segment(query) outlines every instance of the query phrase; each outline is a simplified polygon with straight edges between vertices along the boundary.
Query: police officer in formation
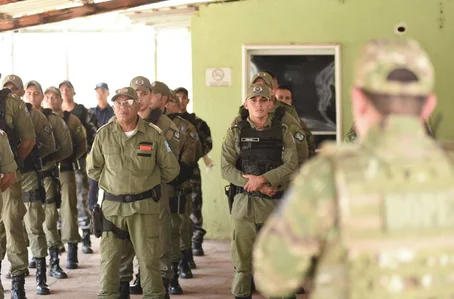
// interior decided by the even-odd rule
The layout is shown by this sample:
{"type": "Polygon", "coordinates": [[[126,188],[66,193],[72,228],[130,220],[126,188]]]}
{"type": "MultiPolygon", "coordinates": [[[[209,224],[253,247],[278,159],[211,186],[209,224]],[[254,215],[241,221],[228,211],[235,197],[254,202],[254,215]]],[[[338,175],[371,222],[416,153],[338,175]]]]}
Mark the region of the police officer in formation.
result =
{"type": "Polygon", "coordinates": [[[414,39],[377,39],[367,42],[360,52],[355,69],[352,93],[352,108],[358,140],[357,145],[347,144],[339,148],[328,145],[322,149],[320,156],[311,161],[301,169],[277,212],[269,219],[258,238],[254,253],[255,276],[258,289],[266,296],[282,297],[293,293],[302,281],[312,279],[311,298],[414,298],[420,295],[426,298],[450,297],[454,295],[449,280],[444,279],[452,270],[452,261],[445,259],[453,250],[450,240],[454,226],[453,216],[449,207],[453,205],[454,167],[453,142],[436,142],[427,134],[424,123],[435,109],[437,100],[434,91],[434,68],[426,51],[414,39]]]}
{"type": "MultiPolygon", "coordinates": [[[[30,114],[36,136],[36,144],[30,153],[19,168],[22,177],[23,200],[27,211],[24,218],[25,226],[30,244],[31,249],[35,263],[37,287],[37,294],[42,295],[51,294],[46,282],[46,262],[47,250],[46,237],[43,228],[43,224],[45,217],[44,207],[45,197],[45,190],[42,177],[42,169],[54,163],[54,159],[52,154],[56,151],[56,146],[52,128],[47,118],[41,111],[34,108],[31,103],[26,103],[26,108],[30,114]]],[[[9,75],[4,82],[4,87],[10,87],[14,94],[21,98],[25,93],[21,78],[16,75],[9,75]],[[13,80],[8,80],[14,78],[13,80]]],[[[7,240],[2,240],[3,244],[7,240]]]]}
{"type": "Polygon", "coordinates": [[[22,176],[19,168],[24,167],[24,162],[33,149],[36,144],[36,137],[30,113],[24,102],[17,95],[12,93],[23,88],[22,80],[14,75],[8,75],[4,80],[2,85],[9,88],[4,88],[0,93],[0,129],[6,133],[18,168],[16,172],[16,181],[7,189],[3,193],[3,203],[2,218],[0,224],[0,234],[5,241],[5,235],[7,241],[0,242],[1,246],[1,256],[4,257],[6,253],[11,264],[10,273],[12,279],[11,294],[12,298],[25,298],[25,292],[24,285],[28,262],[28,254],[26,240],[23,228],[23,220],[27,210],[23,201],[22,182],[22,176]]]}
{"type": "MultiPolygon", "coordinates": [[[[65,122],[62,117],[52,112],[51,108],[43,108],[44,93],[40,83],[33,80],[26,83],[26,91],[24,97],[25,101],[33,105],[34,108],[42,112],[47,118],[52,128],[57,150],[53,153],[49,162],[44,165],[41,174],[45,191],[45,219],[44,230],[50,257],[50,265],[48,275],[58,279],[67,278],[67,274],[61,269],[59,262],[59,248],[63,245],[57,229],[58,211],[61,204],[61,200],[59,174],[58,163],[72,155],[73,151],[73,146],[70,132],[65,122]]],[[[29,264],[29,268],[36,268],[36,263],[33,259],[29,264]]]]}
{"type": "Polygon", "coordinates": [[[123,289],[129,289],[129,282],[120,282],[119,275],[121,258],[124,254],[123,245],[126,240],[131,244],[134,251],[137,256],[140,268],[140,277],[143,289],[144,298],[164,298],[166,291],[160,275],[160,259],[163,247],[160,238],[160,202],[162,194],[162,183],[169,183],[178,176],[180,168],[177,160],[170,147],[162,130],[152,123],[146,123],[138,114],[140,105],[137,93],[132,87],[125,87],[118,90],[112,98],[114,105],[115,117],[98,131],[92,149],[87,168],[88,174],[93,180],[98,181],[99,185],[105,192],[105,198],[102,204],[102,211],[105,218],[101,240],[101,273],[99,299],[118,299],[123,289]]]}
{"type": "Polygon", "coordinates": [[[252,279],[252,249],[256,234],[279,202],[289,183],[291,174],[298,168],[298,159],[295,141],[289,129],[282,121],[284,110],[279,110],[272,119],[268,113],[274,108],[271,99],[271,90],[268,85],[255,83],[249,87],[241,116],[241,120],[227,131],[222,147],[221,166],[223,178],[230,182],[235,190],[231,212],[232,229],[231,255],[234,266],[234,277],[232,285],[232,294],[237,298],[250,298],[252,291],[251,285],[252,279]]]}

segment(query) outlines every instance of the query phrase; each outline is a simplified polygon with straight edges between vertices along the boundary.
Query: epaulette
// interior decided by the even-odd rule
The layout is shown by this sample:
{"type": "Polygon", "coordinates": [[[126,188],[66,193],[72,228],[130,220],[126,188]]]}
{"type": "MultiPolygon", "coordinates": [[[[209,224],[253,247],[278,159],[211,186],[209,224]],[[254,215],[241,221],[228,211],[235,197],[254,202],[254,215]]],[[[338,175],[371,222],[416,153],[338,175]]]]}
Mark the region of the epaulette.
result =
{"type": "Polygon", "coordinates": [[[98,128],[97,133],[99,132],[106,127],[114,123],[110,122],[107,122],[107,123],[98,128]]]}
{"type": "Polygon", "coordinates": [[[161,129],[157,126],[152,123],[148,123],[149,126],[152,127],[158,131],[158,133],[162,135],[163,133],[161,129]]]}

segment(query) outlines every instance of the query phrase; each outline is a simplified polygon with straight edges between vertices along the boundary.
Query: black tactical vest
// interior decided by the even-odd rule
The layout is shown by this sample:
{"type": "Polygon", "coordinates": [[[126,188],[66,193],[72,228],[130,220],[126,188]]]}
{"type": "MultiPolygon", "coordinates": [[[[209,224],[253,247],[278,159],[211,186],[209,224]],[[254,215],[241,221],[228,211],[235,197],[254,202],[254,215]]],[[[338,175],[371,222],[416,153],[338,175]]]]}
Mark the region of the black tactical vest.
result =
{"type": "Polygon", "coordinates": [[[150,113],[147,118],[144,119],[146,122],[151,123],[155,125],[156,125],[160,118],[163,113],[161,109],[158,108],[158,109],[151,110],[150,113]]]}
{"type": "MultiPolygon", "coordinates": [[[[20,167],[20,168],[21,173],[26,173],[32,171],[40,171],[42,168],[42,161],[40,157],[39,156],[39,152],[38,148],[39,144],[37,143],[36,143],[29,155],[24,159],[23,163],[23,167],[20,167]]],[[[31,103],[26,103],[26,107],[29,112],[30,113],[31,113],[32,107],[31,103]]]]}
{"type": "Polygon", "coordinates": [[[0,90],[0,129],[4,131],[7,134],[10,146],[12,150],[16,157],[16,151],[19,145],[19,140],[15,130],[9,127],[6,123],[6,102],[7,96],[12,92],[7,88],[3,88],[5,89],[0,90]]]}
{"type": "Polygon", "coordinates": [[[242,120],[237,124],[240,129],[240,160],[238,164],[238,167],[247,174],[257,175],[262,175],[270,170],[278,167],[283,164],[282,159],[283,144],[282,123],[282,118],[286,110],[277,108],[277,110],[270,129],[259,131],[252,128],[246,119],[248,115],[247,110],[241,113],[242,120]]]}

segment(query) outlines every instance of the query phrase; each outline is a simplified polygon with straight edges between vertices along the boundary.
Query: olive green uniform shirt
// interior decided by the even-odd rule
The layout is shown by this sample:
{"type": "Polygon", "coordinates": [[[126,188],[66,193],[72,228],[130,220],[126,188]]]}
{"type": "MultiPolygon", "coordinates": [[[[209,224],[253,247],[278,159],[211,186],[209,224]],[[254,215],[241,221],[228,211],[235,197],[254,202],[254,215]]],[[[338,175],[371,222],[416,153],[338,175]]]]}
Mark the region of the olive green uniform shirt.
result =
{"type": "MultiPolygon", "coordinates": [[[[12,173],[16,172],[17,168],[17,165],[14,159],[14,156],[11,150],[6,133],[5,132],[0,130],[0,172],[1,174],[12,173]]],[[[0,200],[2,200],[2,192],[0,192],[0,200]]],[[[0,206],[1,208],[1,203],[0,206]]]]}
{"type": "MultiPolygon", "coordinates": [[[[15,131],[20,143],[26,141],[32,141],[36,140],[36,136],[30,114],[26,106],[24,101],[17,96],[10,93],[6,98],[5,109],[5,120],[7,126],[15,131]]],[[[21,176],[19,171],[17,171],[16,176],[16,182],[21,181],[21,176]]],[[[14,151],[17,149],[11,149],[14,151]]]]}
{"type": "MultiPolygon", "coordinates": [[[[221,159],[221,165],[222,177],[234,185],[242,187],[247,183],[248,179],[243,177],[244,172],[236,168],[236,164],[240,154],[239,142],[240,130],[238,126],[232,126],[227,132],[222,146],[221,159]]],[[[295,142],[287,126],[282,125],[283,137],[283,142],[284,146],[282,154],[282,165],[263,174],[271,186],[279,187],[279,190],[285,190],[289,183],[292,173],[298,168],[298,161],[295,142]]],[[[261,214],[269,215],[268,211],[274,209],[277,201],[253,197],[253,211],[258,213],[254,215],[257,223],[263,218],[261,214]]],[[[237,214],[232,212],[232,217],[239,219],[248,216],[249,206],[248,200],[240,200],[236,205],[237,214]]],[[[264,129],[270,128],[271,124],[271,120],[269,117],[265,124],[264,129]]],[[[256,129],[255,124],[248,118],[247,120],[250,124],[252,128],[256,129]]]]}
{"type": "MultiPolygon", "coordinates": [[[[161,130],[153,124],[148,124],[138,116],[138,123],[131,137],[127,137],[115,119],[99,129],[94,141],[91,153],[87,162],[87,170],[89,177],[98,182],[101,189],[114,195],[129,194],[139,194],[151,189],[162,182],[167,183],[174,179],[179,173],[179,165],[161,130]]],[[[149,214],[158,214],[158,207],[149,200],[142,200],[126,204],[106,200],[103,204],[103,212],[105,216],[129,216],[136,213],[149,214]]]]}

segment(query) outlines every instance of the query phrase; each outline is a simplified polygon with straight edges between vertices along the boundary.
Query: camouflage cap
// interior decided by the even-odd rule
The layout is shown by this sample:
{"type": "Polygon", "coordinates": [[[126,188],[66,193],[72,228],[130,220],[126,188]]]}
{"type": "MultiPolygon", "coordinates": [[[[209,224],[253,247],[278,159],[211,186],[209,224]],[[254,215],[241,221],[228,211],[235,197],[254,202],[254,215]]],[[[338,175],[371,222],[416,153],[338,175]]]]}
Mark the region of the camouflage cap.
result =
{"type": "Polygon", "coordinates": [[[74,87],[70,81],[68,80],[66,80],[64,81],[59,84],[59,88],[61,88],[62,85],[66,85],[71,88],[74,89],[74,87]]]}
{"type": "Polygon", "coordinates": [[[370,41],[363,46],[355,68],[354,79],[354,86],[370,92],[382,94],[397,95],[422,96],[427,95],[433,91],[434,85],[434,68],[427,53],[417,41],[409,39],[379,39],[370,41]],[[409,82],[401,82],[393,80],[389,80],[388,77],[392,72],[401,69],[405,69],[412,72],[417,78],[417,81],[409,82]]]}
{"type": "Polygon", "coordinates": [[[130,87],[134,89],[135,90],[139,89],[147,91],[151,91],[152,87],[150,81],[146,77],[140,76],[135,76],[130,82],[130,87]]]}
{"type": "Polygon", "coordinates": [[[48,92],[52,92],[54,93],[61,98],[62,97],[60,89],[53,86],[50,87],[49,87],[45,90],[44,94],[47,94],[48,92]]]}
{"type": "Polygon", "coordinates": [[[257,79],[263,79],[265,82],[271,89],[274,88],[274,82],[272,77],[269,73],[265,72],[260,72],[256,74],[255,74],[252,79],[251,84],[254,84],[257,79]]]}
{"type": "Polygon", "coordinates": [[[115,101],[118,97],[124,95],[129,97],[130,98],[134,99],[138,99],[138,96],[134,88],[130,87],[125,87],[115,91],[115,95],[112,97],[111,101],[115,101]]]}
{"type": "Polygon", "coordinates": [[[266,99],[270,99],[271,97],[271,88],[266,85],[256,83],[249,86],[249,87],[247,91],[247,96],[246,100],[248,100],[254,97],[259,97],[257,96],[268,98],[266,99]]]}
{"type": "Polygon", "coordinates": [[[2,85],[3,87],[8,83],[12,83],[16,88],[20,89],[24,89],[23,81],[22,80],[19,76],[12,74],[7,76],[6,76],[3,81],[2,85]]]}
{"type": "Polygon", "coordinates": [[[26,83],[28,84],[25,85],[25,89],[29,88],[30,86],[34,86],[43,94],[44,94],[43,91],[42,87],[39,82],[35,81],[36,80],[32,80],[26,83]]]}
{"type": "Polygon", "coordinates": [[[165,96],[169,96],[170,94],[170,90],[166,84],[162,82],[158,81],[154,81],[151,85],[151,90],[155,92],[155,93],[159,93],[165,96]]]}

